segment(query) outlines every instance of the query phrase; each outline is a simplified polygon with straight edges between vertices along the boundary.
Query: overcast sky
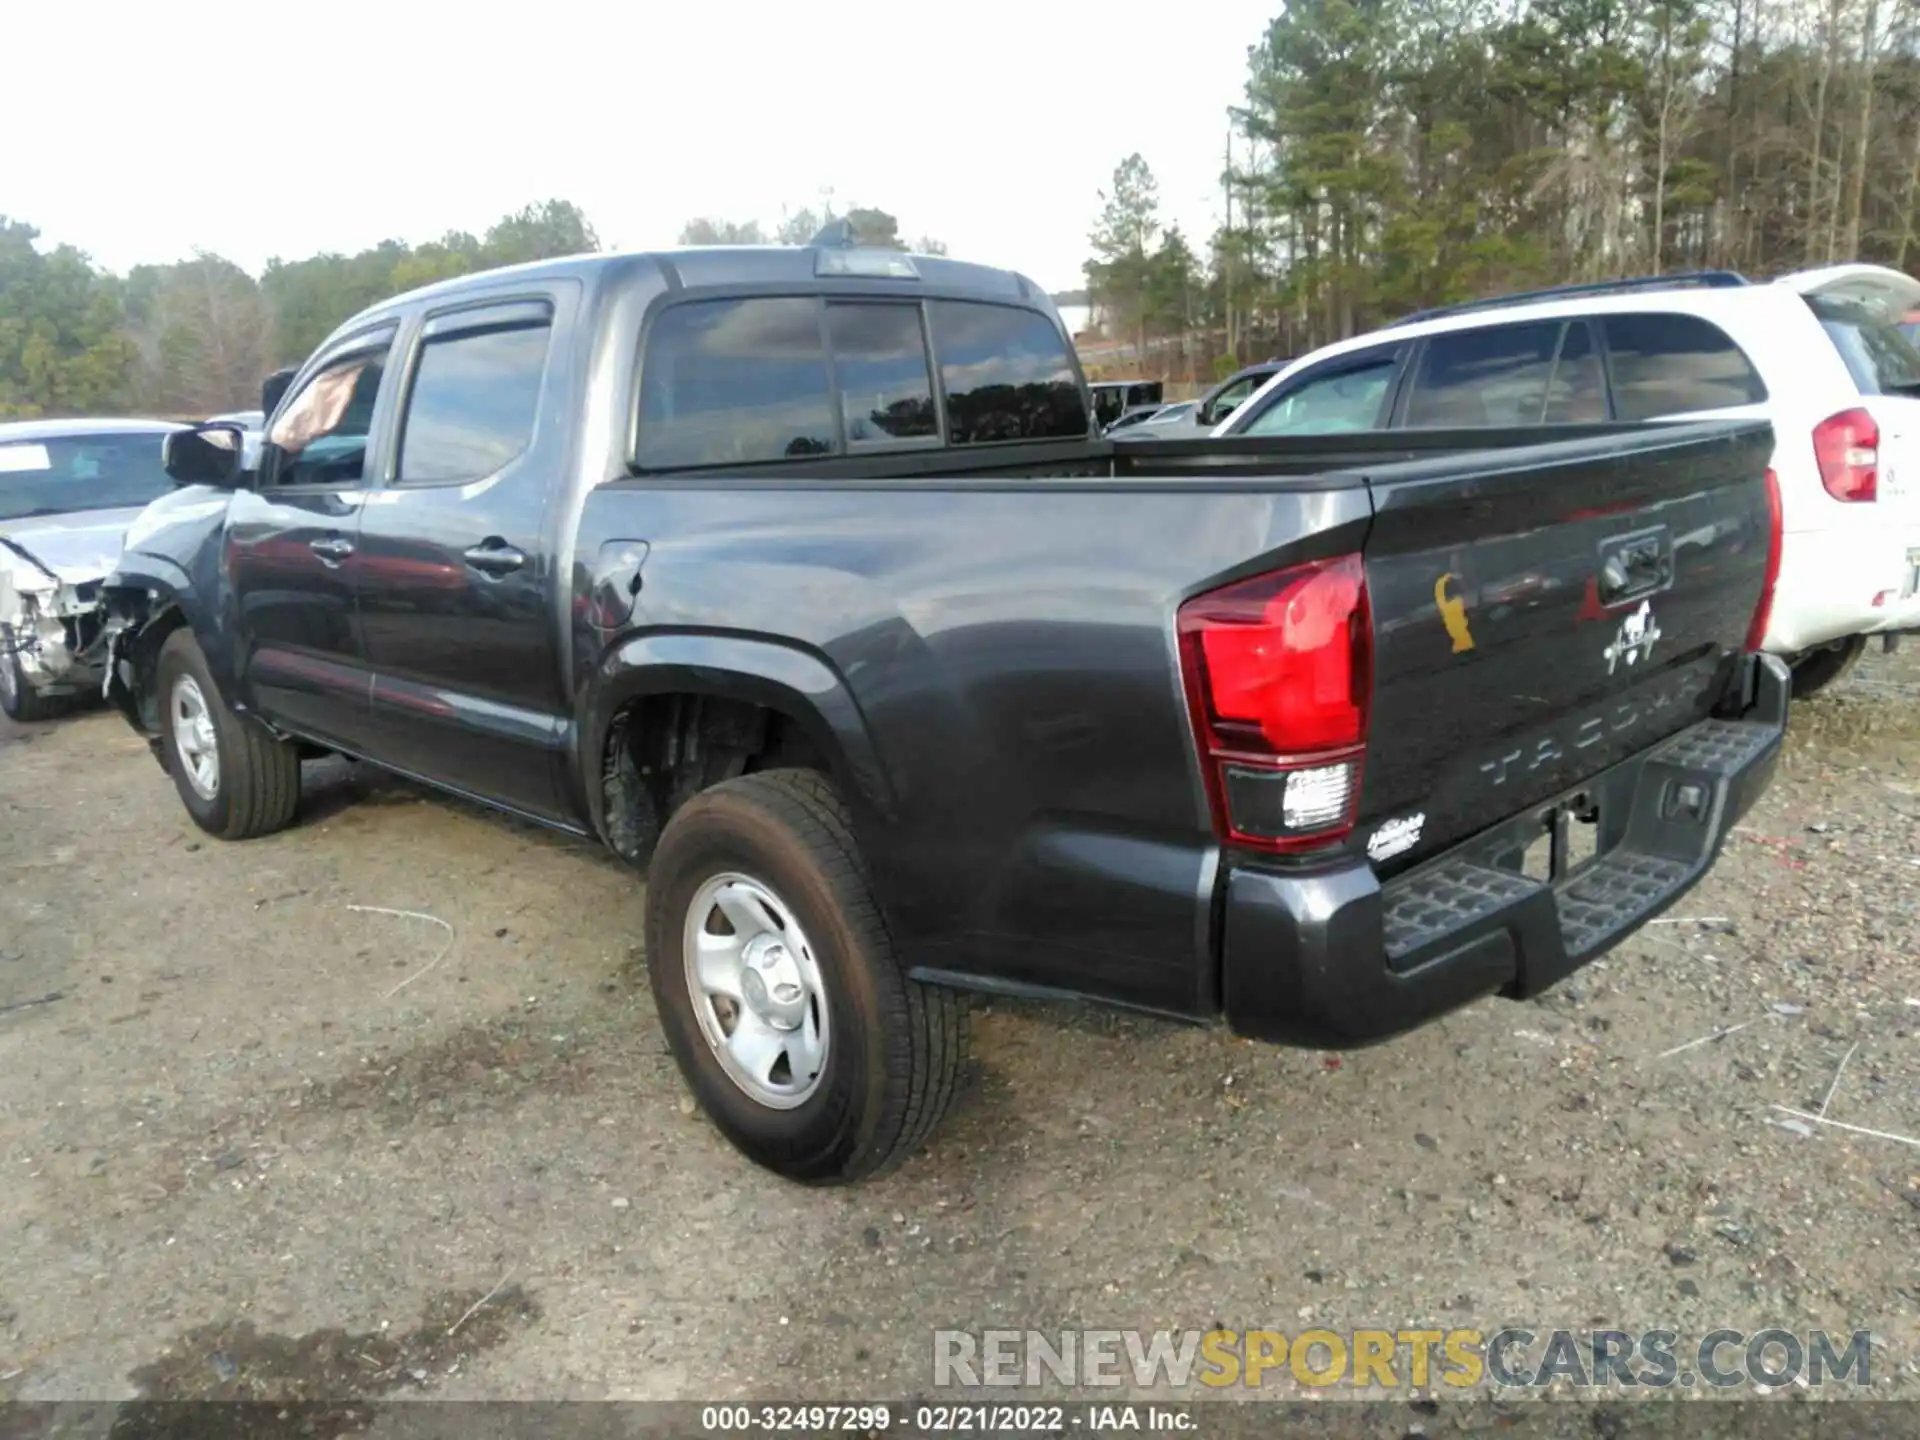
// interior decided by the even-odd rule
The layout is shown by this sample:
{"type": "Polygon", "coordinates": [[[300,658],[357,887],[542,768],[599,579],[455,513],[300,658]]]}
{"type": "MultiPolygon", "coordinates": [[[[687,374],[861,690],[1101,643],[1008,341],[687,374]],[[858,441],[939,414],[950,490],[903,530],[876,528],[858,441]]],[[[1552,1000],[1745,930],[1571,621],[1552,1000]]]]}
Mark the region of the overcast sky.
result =
{"type": "Polygon", "coordinates": [[[408,0],[334,0],[324,5],[190,0],[13,5],[7,19],[9,140],[0,170],[0,210],[118,270],[211,249],[257,272],[269,257],[358,250],[390,236],[418,243],[453,228],[478,232],[505,211],[548,196],[575,200],[610,247],[670,246],[694,215],[771,223],[831,188],[837,205],[877,205],[898,215],[903,235],[944,239],[956,257],[1021,269],[1054,290],[1078,286],[1100,191],[1120,159],[1137,148],[1157,173],[1165,218],[1181,222],[1199,249],[1218,220],[1228,105],[1241,101],[1248,50],[1282,0],[1212,0],[1207,6],[1138,7],[1087,0],[965,0],[937,7],[900,0],[711,0],[701,3],[558,0],[488,10],[408,0]]]}

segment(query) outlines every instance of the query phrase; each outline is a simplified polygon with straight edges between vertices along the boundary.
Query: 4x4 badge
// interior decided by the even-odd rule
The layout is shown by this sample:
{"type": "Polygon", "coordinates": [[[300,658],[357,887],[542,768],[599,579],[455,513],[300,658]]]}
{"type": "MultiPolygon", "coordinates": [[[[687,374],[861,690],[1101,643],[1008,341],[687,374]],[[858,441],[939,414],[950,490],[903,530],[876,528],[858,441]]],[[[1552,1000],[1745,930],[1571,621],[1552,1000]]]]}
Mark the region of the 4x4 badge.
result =
{"type": "Polygon", "coordinates": [[[1609,674],[1613,674],[1621,663],[1631,666],[1650,656],[1654,644],[1662,634],[1652,613],[1650,601],[1643,601],[1636,610],[1624,618],[1617,636],[1603,651],[1609,674]]]}

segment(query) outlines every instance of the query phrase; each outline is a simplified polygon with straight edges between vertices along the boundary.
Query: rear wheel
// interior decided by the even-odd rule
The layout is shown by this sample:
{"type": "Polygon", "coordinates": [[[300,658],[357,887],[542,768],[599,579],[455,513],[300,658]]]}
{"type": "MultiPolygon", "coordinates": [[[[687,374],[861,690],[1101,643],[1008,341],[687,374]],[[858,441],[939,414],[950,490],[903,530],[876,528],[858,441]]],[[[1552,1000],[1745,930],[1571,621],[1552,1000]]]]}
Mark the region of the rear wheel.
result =
{"type": "Polygon", "coordinates": [[[299,801],[299,757],[296,745],[279,740],[258,724],[233,712],[224,702],[192,633],[184,628],[171,633],[161,650],[156,669],[162,758],[190,815],[202,829],[223,839],[246,839],[280,830],[292,821],[299,801]]]}
{"type": "Polygon", "coordinates": [[[1867,637],[1855,636],[1803,653],[1791,662],[1792,694],[1795,699],[1807,698],[1834,684],[1849,674],[1864,653],[1867,637]]]}
{"type": "Polygon", "coordinates": [[[964,1048],[964,1000],[955,993],[912,981],[898,960],[841,803],[827,780],[810,771],[776,769],[724,782],[687,801],[667,824],[648,868],[646,939],[651,985],[668,1043],[690,1087],[717,1128],[750,1159],[794,1181],[827,1185],[861,1179],[891,1167],[923,1143],[953,1096],[964,1048]]]}
{"type": "Polygon", "coordinates": [[[18,722],[32,722],[55,718],[68,708],[69,696],[44,696],[35,690],[27,676],[16,649],[18,643],[16,633],[10,626],[0,625],[0,709],[8,718],[18,722]]]}

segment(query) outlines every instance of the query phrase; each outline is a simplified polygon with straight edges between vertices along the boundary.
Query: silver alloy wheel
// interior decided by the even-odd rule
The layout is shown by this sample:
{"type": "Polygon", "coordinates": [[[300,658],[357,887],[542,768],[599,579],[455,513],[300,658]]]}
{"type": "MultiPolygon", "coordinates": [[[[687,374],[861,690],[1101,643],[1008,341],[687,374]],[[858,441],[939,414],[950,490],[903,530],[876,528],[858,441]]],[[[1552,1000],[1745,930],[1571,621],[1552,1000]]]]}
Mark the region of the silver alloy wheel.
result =
{"type": "Polygon", "coordinates": [[[745,875],[729,872],[712,876],[700,886],[687,910],[683,936],[684,971],[696,1018],[723,1071],[746,1095],[766,1107],[785,1110],[799,1107],[815,1093],[824,1074],[830,1039],[827,996],[818,962],[791,909],[769,887],[745,875]]]}
{"type": "Polygon", "coordinates": [[[183,674],[174,681],[169,699],[171,725],[175,748],[189,782],[196,794],[208,802],[217,798],[219,786],[219,761],[217,735],[207,701],[195,677],[183,674]]]}
{"type": "Polygon", "coordinates": [[[20,672],[18,659],[13,650],[17,642],[14,632],[8,627],[0,627],[0,695],[10,704],[16,701],[19,687],[20,672]]]}

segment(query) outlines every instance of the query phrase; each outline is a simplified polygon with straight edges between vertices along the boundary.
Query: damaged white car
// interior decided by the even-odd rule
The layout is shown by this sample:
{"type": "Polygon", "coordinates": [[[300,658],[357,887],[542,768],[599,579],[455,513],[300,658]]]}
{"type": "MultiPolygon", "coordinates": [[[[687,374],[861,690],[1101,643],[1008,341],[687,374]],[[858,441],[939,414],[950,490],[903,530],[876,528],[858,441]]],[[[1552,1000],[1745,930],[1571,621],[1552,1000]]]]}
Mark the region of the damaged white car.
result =
{"type": "Polygon", "coordinates": [[[161,460],[162,437],[181,426],[154,420],[76,419],[0,424],[0,709],[13,720],[39,720],[59,714],[79,695],[98,692],[105,670],[99,583],[118,562],[126,529],[148,503],[172,489],[161,460]]]}

